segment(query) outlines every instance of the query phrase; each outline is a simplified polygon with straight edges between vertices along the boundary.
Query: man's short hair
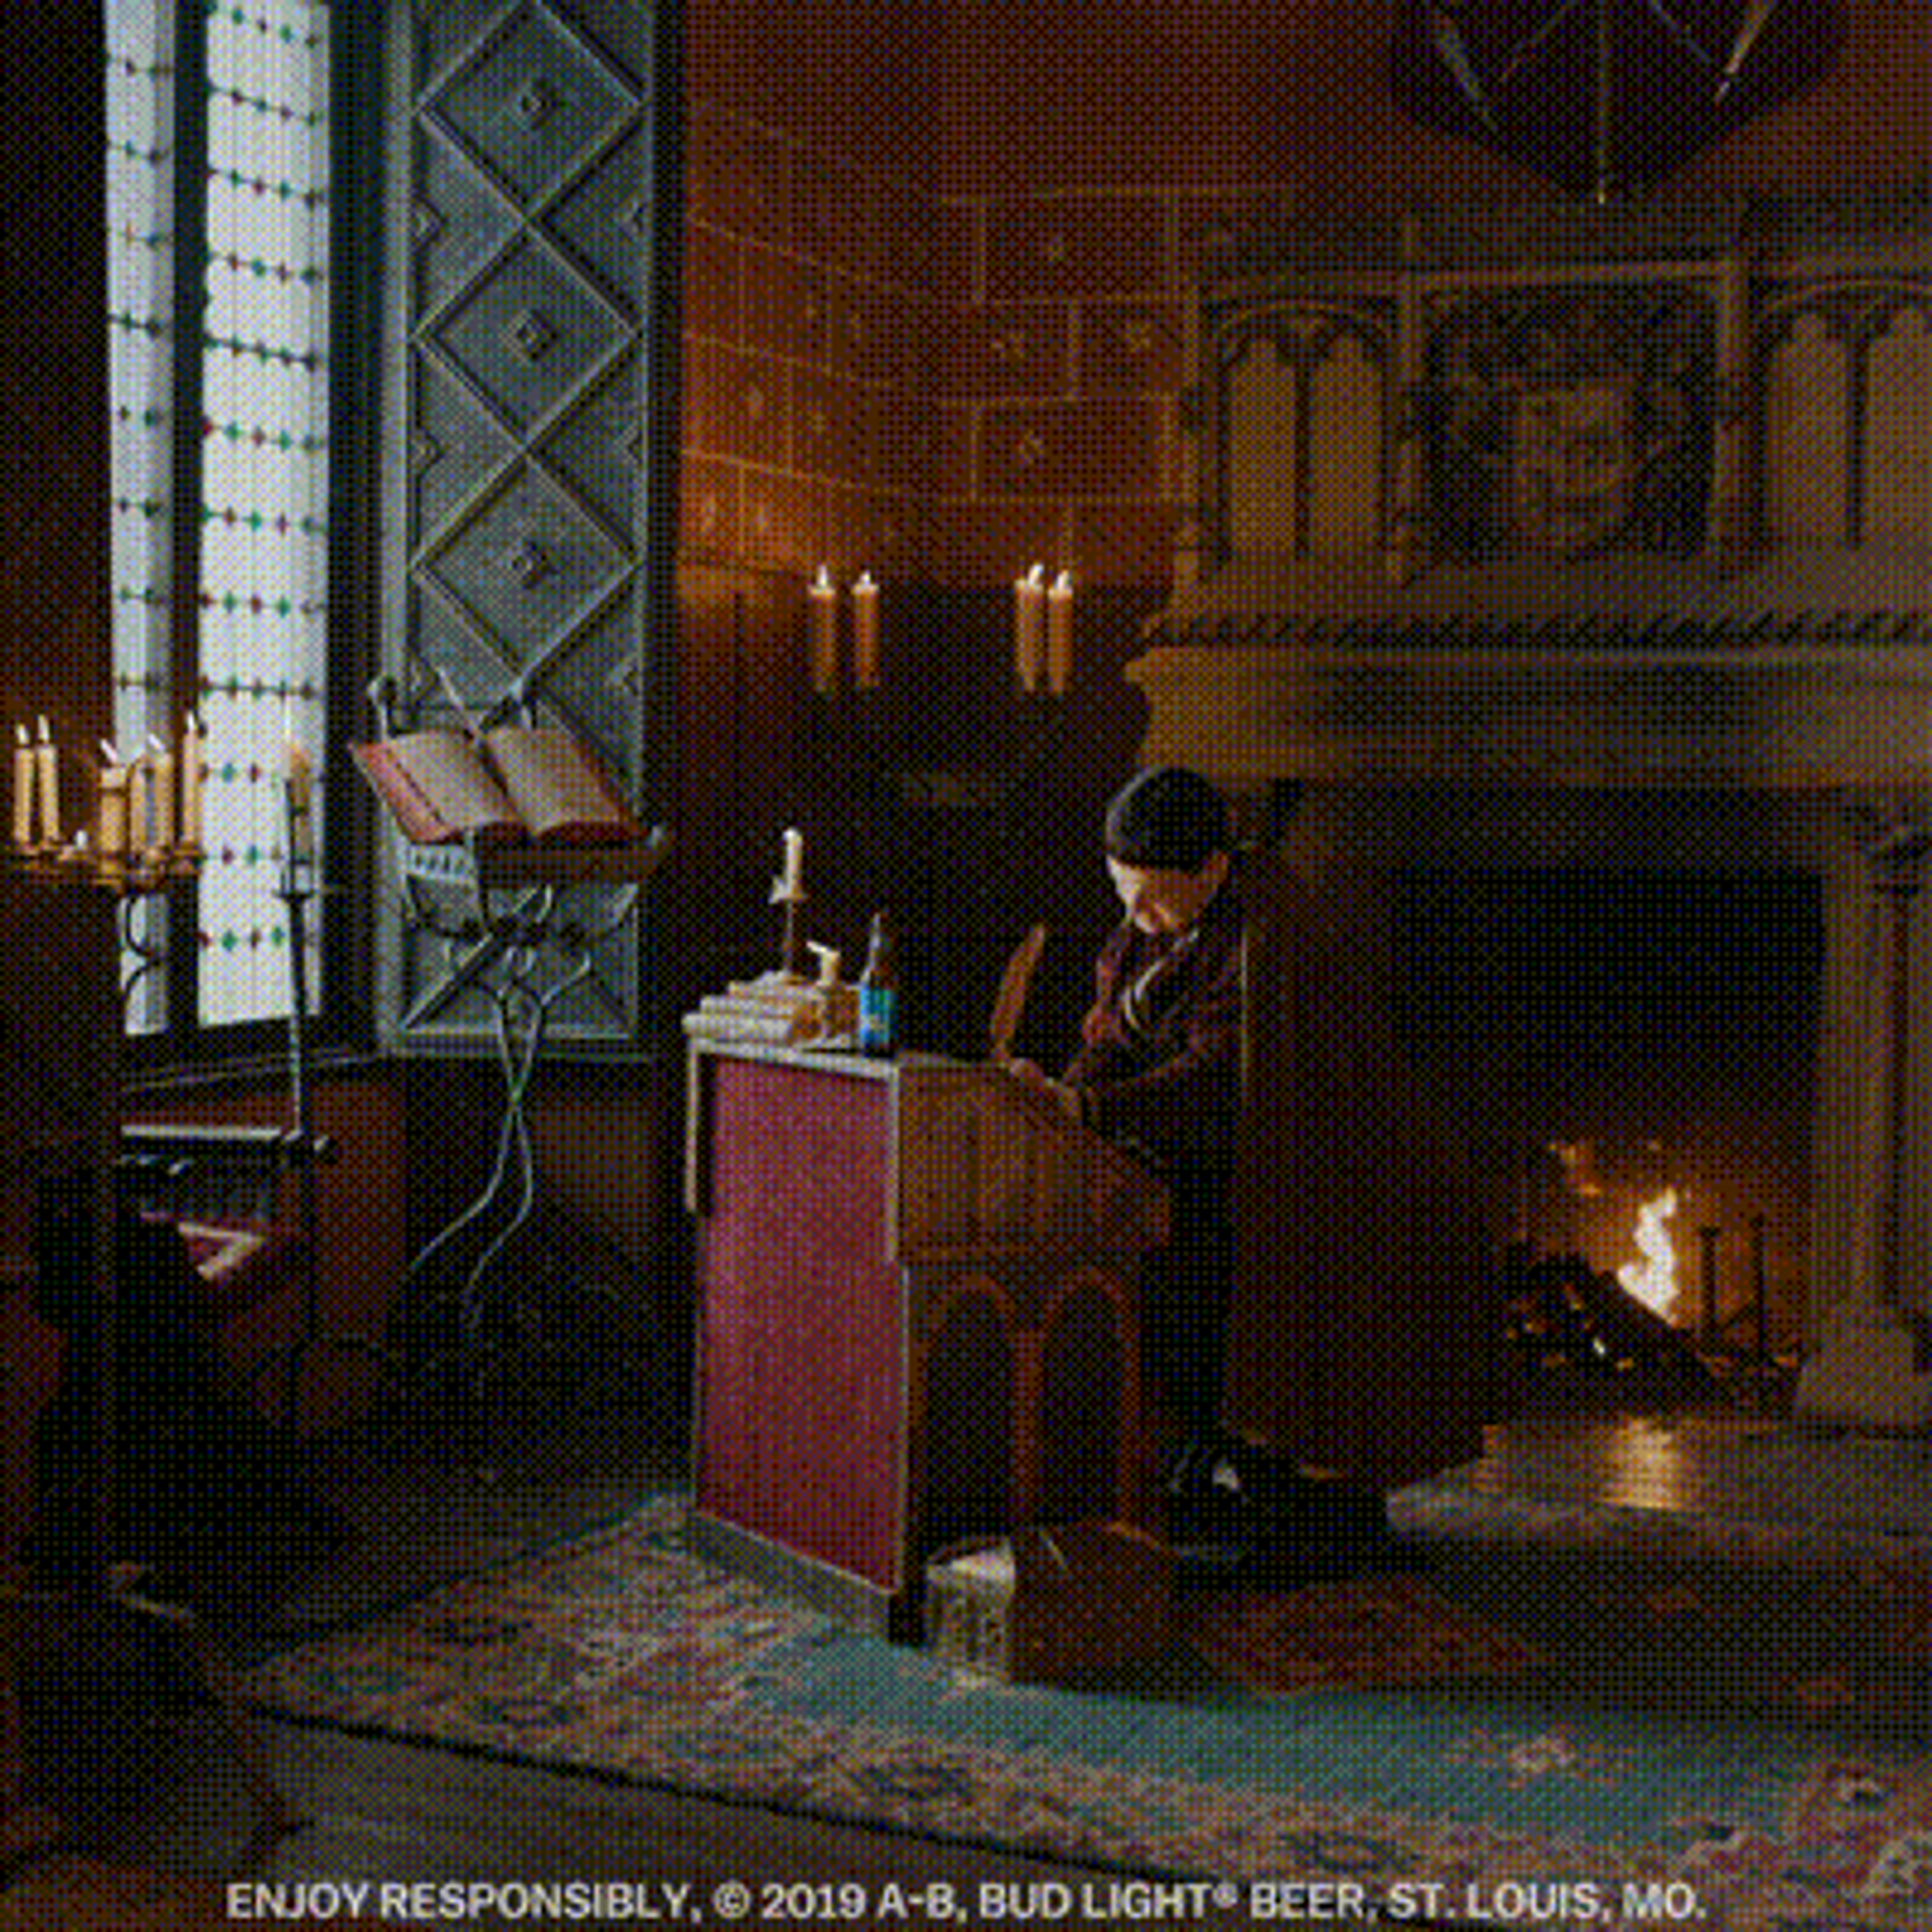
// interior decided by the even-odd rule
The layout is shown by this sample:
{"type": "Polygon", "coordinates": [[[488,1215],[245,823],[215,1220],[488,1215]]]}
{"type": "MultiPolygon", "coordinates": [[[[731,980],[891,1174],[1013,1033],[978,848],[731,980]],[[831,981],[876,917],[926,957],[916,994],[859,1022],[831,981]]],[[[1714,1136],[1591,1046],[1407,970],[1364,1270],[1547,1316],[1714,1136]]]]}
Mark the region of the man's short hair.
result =
{"type": "Polygon", "coordinates": [[[1103,841],[1108,855],[1124,864],[1144,868],[1197,872],[1213,854],[1231,850],[1232,834],[1228,808],[1220,791],[1199,773],[1184,767],[1164,765],[1139,772],[1116,794],[1107,810],[1103,841]]]}

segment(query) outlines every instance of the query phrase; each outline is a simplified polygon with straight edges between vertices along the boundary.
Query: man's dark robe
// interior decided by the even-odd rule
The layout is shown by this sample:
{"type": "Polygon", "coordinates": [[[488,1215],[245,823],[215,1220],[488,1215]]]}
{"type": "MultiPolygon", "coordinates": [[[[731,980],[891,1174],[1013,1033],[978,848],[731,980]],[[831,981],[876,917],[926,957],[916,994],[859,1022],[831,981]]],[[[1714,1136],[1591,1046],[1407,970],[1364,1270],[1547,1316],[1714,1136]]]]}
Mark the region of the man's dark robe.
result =
{"type": "Polygon", "coordinates": [[[1150,1263],[1143,1285],[1144,1346],[1150,1378],[1186,1424],[1209,1421],[1292,1461],[1383,1488],[1418,1479],[1480,1454],[1482,1424],[1501,1412],[1502,1328],[1494,1263],[1452,1130],[1396,1048],[1387,954],[1372,892],[1264,856],[1250,860],[1180,940],[1117,928],[1096,962],[1095,998],[1065,1078],[1080,1091],[1087,1124],[1141,1156],[1174,1190],[1174,1240],[1150,1263]]]}
{"type": "Polygon", "coordinates": [[[1293,1459],[1384,1488],[1419,1479],[1480,1454],[1482,1426],[1507,1408],[1502,1313],[1494,1254],[1442,1094],[1428,1090],[1400,1052],[1393,1023],[1391,968],[1378,895],[1371,885],[1269,858],[1253,868],[1248,888],[1242,1096],[1234,1187],[1236,1253],[1222,1416],[1232,1431],[1293,1459]]]}
{"type": "Polygon", "coordinates": [[[1184,934],[1146,934],[1126,920],[1109,936],[1096,962],[1094,1000],[1083,1022],[1082,1044],[1064,1076],[1082,1094],[1084,1122],[1114,1142],[1139,1149],[1149,1165],[1162,1174],[1228,1169],[1234,1145],[1242,1006],[1244,913],[1237,890],[1226,884],[1184,934]]]}

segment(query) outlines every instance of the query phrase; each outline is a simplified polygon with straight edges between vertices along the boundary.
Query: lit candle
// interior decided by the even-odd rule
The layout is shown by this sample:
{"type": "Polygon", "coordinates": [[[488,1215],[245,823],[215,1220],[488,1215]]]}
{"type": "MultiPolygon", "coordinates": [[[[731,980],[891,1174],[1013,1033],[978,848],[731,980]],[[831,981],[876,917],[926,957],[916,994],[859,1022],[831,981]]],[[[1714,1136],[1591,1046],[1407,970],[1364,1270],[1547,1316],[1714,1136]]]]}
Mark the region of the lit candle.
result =
{"type": "Polygon", "coordinates": [[[836,680],[838,658],[838,626],[837,593],[827,567],[821,563],[815,580],[808,588],[809,621],[809,668],[813,688],[821,695],[832,692],[836,680]]]}
{"type": "Polygon", "coordinates": [[[312,858],[314,854],[313,814],[314,767],[306,748],[291,736],[286,741],[285,789],[290,854],[296,858],[312,858]]]}
{"type": "Polygon", "coordinates": [[[1042,665],[1046,592],[1042,581],[1043,566],[1036,563],[1027,575],[1015,581],[1016,670],[1022,689],[1030,692],[1038,689],[1042,665]]]}
{"type": "Polygon", "coordinates": [[[44,715],[38,718],[39,741],[34,748],[43,842],[50,848],[58,848],[61,842],[58,748],[52,741],[47,721],[44,715]]]}
{"type": "Polygon", "coordinates": [[[130,853],[144,851],[152,844],[149,828],[152,782],[152,764],[146,752],[136,755],[128,766],[126,844],[130,853]]]}
{"type": "Polygon", "coordinates": [[[182,736],[181,767],[181,836],[184,846],[195,851],[202,848],[205,823],[204,790],[206,775],[205,731],[195,713],[189,713],[184,720],[182,736]]]}
{"type": "Polygon", "coordinates": [[[1061,569],[1046,596],[1046,664],[1048,688],[1056,694],[1064,694],[1069,686],[1072,658],[1073,590],[1070,572],[1061,569]]]}
{"type": "Polygon", "coordinates": [[[99,775],[95,846],[103,860],[118,860],[125,850],[128,838],[129,772],[119,761],[116,748],[104,741],[101,747],[104,762],[99,775]]]}
{"type": "Polygon", "coordinates": [[[28,729],[24,724],[16,723],[16,743],[14,757],[13,774],[14,794],[13,838],[16,847],[25,848],[32,844],[34,806],[34,782],[37,764],[28,729]]]}
{"type": "Polygon", "coordinates": [[[152,824],[150,843],[154,848],[164,851],[172,849],[176,838],[178,802],[176,791],[176,755],[158,739],[151,736],[149,741],[152,824]]]}
{"type": "Polygon", "coordinates": [[[803,896],[803,833],[797,827],[787,828],[783,833],[783,865],[777,897],[784,902],[800,900],[803,896]]]}
{"type": "Polygon", "coordinates": [[[854,628],[854,674],[856,687],[863,690],[877,689],[879,680],[880,590],[867,572],[862,572],[851,588],[854,628]]]}

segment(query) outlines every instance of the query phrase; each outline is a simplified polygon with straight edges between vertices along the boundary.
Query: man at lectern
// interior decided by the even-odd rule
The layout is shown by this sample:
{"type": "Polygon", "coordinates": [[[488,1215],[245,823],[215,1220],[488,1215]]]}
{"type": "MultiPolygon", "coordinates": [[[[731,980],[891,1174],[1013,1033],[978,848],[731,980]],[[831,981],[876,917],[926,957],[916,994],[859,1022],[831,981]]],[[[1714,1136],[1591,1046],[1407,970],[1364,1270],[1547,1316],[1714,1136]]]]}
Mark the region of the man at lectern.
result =
{"type": "Polygon", "coordinates": [[[1197,1540],[1209,1513],[1232,1516],[1239,1480],[1218,1421],[1234,1243],[1230,1202],[1237,1112],[1244,921],[1227,803],[1209,781],[1186,769],[1164,766],[1139,772],[1111,801],[1103,828],[1106,865],[1126,915],[1098,956],[1094,1000],[1083,1022],[1081,1046],[1057,1082],[1029,1060],[1013,1063],[1016,1074],[1055,1097],[1070,1115],[1132,1152],[1161,1178],[1172,1193],[1172,1238],[1149,1258],[1141,1281],[1142,1352],[1164,1462],[1171,1532],[1180,1540],[1197,1540]]]}
{"type": "Polygon", "coordinates": [[[1102,946],[1078,1048],[1057,1082],[1028,1060],[1014,1063],[1018,1076],[1053,1096],[1070,1115],[1136,1155],[1171,1190],[1171,1240],[1148,1258],[1140,1284],[1143,1364],[1155,1414],[1169,1537],[1180,1545],[1216,1544],[1259,1560],[1348,1563],[1376,1556],[1384,1525],[1379,1496],[1303,1477],[1228,1435],[1221,1423],[1231,1296],[1236,1273],[1232,1199],[1239,1114],[1245,914],[1228,804],[1210,781],[1186,768],[1161,766],[1137,773],[1110,802],[1103,826],[1106,865],[1126,915],[1102,946]]]}

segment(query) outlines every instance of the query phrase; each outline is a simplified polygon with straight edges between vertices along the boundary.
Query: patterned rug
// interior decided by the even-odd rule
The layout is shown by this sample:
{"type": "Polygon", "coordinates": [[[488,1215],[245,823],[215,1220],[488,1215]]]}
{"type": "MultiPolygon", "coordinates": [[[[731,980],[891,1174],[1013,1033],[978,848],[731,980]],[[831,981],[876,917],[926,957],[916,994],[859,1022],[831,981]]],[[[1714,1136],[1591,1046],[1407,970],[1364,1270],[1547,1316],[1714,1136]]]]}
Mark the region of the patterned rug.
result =
{"type": "Polygon", "coordinates": [[[1262,1694],[1292,1694],[1325,1687],[1385,1688],[1436,1681],[1514,1676],[1537,1667],[1539,1652],[1510,1634],[1463,1612],[1416,1575],[1400,1573],[1283,1591],[1256,1589],[1218,1592],[1185,1606],[1184,1639],[1194,1651],[1249,1688],[1262,1694]]]}
{"type": "Polygon", "coordinates": [[[1118,1870],[1264,1883],[1328,1879],[1393,1917],[1618,1923],[1688,1918],[1721,1932],[1918,1923],[1932,1906],[1932,1718],[1925,1690],[1927,1579],[1714,1568],[1440,1545],[1424,1574],[1249,1598],[1188,1598],[1170,1652],[1113,1680],[1073,1689],[1006,1685],[848,1628],[700,1559],[682,1544],[678,1508],[665,1503],[543,1556],[454,1582],[261,1663],[250,1684],[264,1707],[300,1719],[1118,1870]]]}

